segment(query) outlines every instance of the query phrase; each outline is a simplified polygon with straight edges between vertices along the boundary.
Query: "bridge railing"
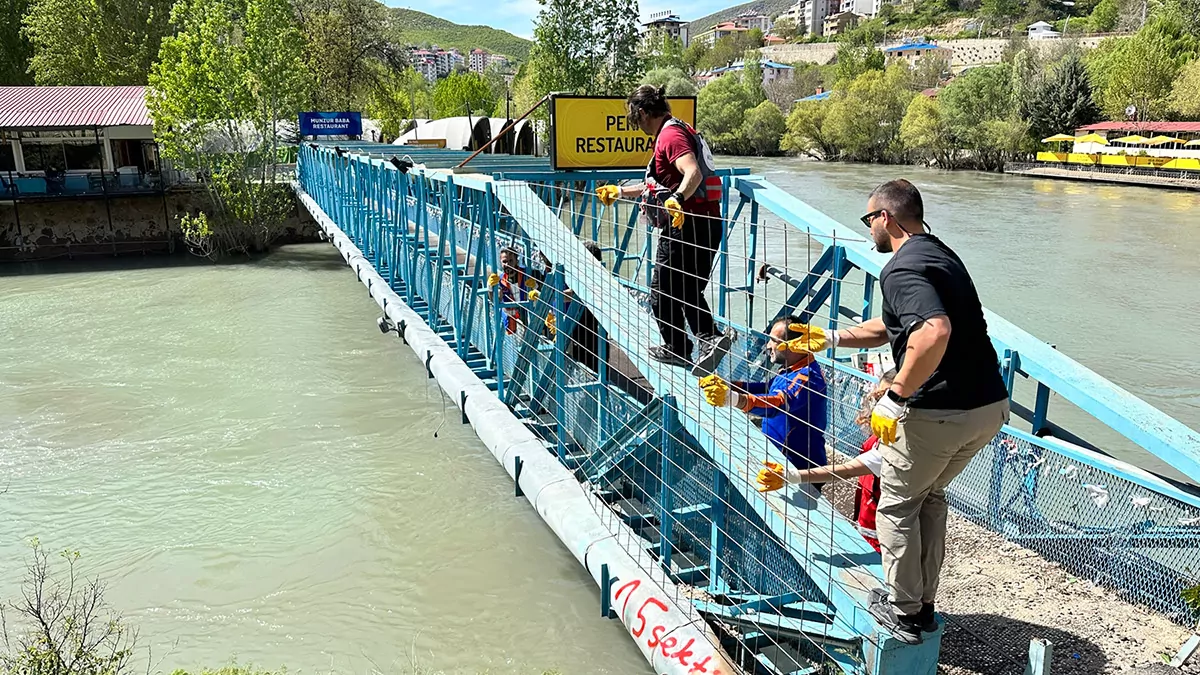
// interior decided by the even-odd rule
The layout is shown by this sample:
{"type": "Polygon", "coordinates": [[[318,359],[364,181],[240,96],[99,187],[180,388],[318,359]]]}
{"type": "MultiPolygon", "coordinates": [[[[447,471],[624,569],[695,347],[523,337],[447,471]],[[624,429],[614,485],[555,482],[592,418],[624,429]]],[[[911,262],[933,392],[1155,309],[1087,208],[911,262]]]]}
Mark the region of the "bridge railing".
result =
{"type": "MultiPolygon", "coordinates": [[[[629,202],[606,207],[592,202],[595,184],[635,176],[531,172],[464,175],[416,169],[403,173],[386,158],[305,146],[301,151],[298,183],[350,236],[397,292],[425,316],[511,407],[608,506],[604,512],[629,550],[648,551],[685,591],[671,601],[717,627],[725,648],[744,667],[767,663],[781,673],[833,667],[847,673],[925,672],[936,657],[936,635],[922,648],[904,648],[880,633],[864,611],[868,592],[882,583],[878,557],[829,503],[804,490],[761,496],[753,479],[763,460],[784,460],[742,412],[705,405],[689,372],[649,361],[644,349],[659,340],[646,306],[646,290],[654,271],[653,234],[629,202]],[[487,284],[504,246],[513,248],[538,294],[487,284]],[[597,241],[600,261],[580,240],[597,241]]],[[[970,520],[1183,623],[1196,618],[1181,592],[1197,583],[1200,500],[1180,488],[1095,452],[1007,427],[950,487],[950,504],[970,520]]],[[[728,175],[722,213],[726,226],[708,296],[722,326],[734,328],[739,339],[717,371],[731,381],[767,378],[762,349],[772,319],[791,314],[837,327],[872,315],[880,260],[865,240],[761,180],[741,173],[728,175]]],[[[856,455],[864,434],[853,418],[874,379],[847,364],[842,350],[818,357],[829,385],[823,403],[830,417],[823,433],[832,458],[856,455]]],[[[1009,383],[1018,375],[1039,377],[1034,418],[1045,429],[1049,389],[1089,404],[1069,382],[1066,365],[1039,352],[1050,349],[996,317],[989,317],[1009,383]]],[[[1105,423],[1124,401],[1106,380],[1097,390],[1085,377],[1086,394],[1105,423]]],[[[1148,447],[1189,456],[1188,435],[1161,423],[1148,447]]],[[[824,488],[834,498],[853,488],[844,482],[824,488]]]]}

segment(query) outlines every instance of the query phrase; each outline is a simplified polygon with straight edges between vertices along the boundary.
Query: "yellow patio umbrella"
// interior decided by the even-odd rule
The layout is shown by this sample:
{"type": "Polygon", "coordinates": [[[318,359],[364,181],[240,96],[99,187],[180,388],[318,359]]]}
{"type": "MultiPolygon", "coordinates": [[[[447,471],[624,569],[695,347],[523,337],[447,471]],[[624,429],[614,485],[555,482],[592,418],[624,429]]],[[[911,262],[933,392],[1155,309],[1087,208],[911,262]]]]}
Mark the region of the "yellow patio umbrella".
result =
{"type": "Polygon", "coordinates": [[[1116,139],[1112,142],[1119,142],[1129,144],[1144,144],[1151,139],[1135,134],[1132,135],[1116,139]]]}
{"type": "Polygon", "coordinates": [[[1073,140],[1077,143],[1094,143],[1102,145],[1108,145],[1109,141],[1103,137],[1095,133],[1091,133],[1081,137],[1074,138],[1073,140]]]}
{"type": "Polygon", "coordinates": [[[1042,139],[1042,143],[1063,142],[1075,141],[1075,137],[1072,135],[1060,133],[1046,138],[1042,139]]]}
{"type": "Polygon", "coordinates": [[[1186,142],[1185,145],[1187,147],[1191,147],[1200,146],[1200,138],[1186,142]]]}
{"type": "Polygon", "coordinates": [[[1154,146],[1172,143],[1184,143],[1183,139],[1176,138],[1163,135],[1159,135],[1145,141],[1146,144],[1154,146]]]}

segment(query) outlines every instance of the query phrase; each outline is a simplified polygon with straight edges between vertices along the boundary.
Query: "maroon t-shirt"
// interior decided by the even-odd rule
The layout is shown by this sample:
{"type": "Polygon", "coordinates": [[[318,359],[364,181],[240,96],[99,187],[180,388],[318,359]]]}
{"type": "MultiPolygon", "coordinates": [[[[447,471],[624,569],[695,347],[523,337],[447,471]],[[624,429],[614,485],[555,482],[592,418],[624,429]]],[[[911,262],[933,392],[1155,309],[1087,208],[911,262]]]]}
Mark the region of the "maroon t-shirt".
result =
{"type": "MultiPolygon", "coordinates": [[[[688,153],[696,154],[689,133],[683,129],[681,123],[664,124],[656,140],[653,156],[654,173],[660,185],[672,191],[677,190],[683,180],[683,174],[675,167],[674,162],[688,153]]],[[[700,215],[717,216],[720,211],[720,203],[705,201],[704,196],[705,188],[702,180],[693,195],[683,203],[685,211],[700,215]]]]}

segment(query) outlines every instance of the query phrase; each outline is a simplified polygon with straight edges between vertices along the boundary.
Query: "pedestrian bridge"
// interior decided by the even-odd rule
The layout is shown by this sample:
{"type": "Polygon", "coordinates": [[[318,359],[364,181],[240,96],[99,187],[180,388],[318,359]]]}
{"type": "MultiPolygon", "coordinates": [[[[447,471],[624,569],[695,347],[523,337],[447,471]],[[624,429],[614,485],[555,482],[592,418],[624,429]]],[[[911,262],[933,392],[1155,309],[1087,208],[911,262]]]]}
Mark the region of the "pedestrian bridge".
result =
{"type": "MultiPolygon", "coordinates": [[[[754,423],[740,411],[706,405],[691,372],[650,361],[646,349],[660,341],[647,302],[655,237],[630,202],[604,207],[593,198],[596,185],[641,177],[638,172],[555,172],[537,158],[484,156],[457,170],[467,153],[369,144],[306,145],[299,152],[295,191],[383,310],[380,325],[409,344],[516,482],[515,492],[524,495],[600,585],[599,615],[622,621],[658,673],[830,673],[886,675],[933,674],[938,660],[941,630],[916,646],[902,645],[875,624],[866,610],[870,590],[883,585],[879,558],[836,505],[853,487],[829,484],[820,498],[799,487],[762,494],[754,479],[764,460],[785,461],[754,423]],[[488,282],[503,247],[514,247],[539,294],[508,299],[488,282]],[[585,247],[584,239],[599,244],[600,261],[585,247]],[[508,315],[519,316],[520,329],[506,330],[508,315]]],[[[1182,593],[1200,582],[1200,497],[1190,486],[1168,481],[1109,457],[1052,421],[1052,393],[1200,483],[1200,436],[995,314],[987,315],[1001,370],[1014,396],[1014,419],[949,488],[951,507],[967,519],[1179,623],[1194,624],[1199,614],[1182,593]]],[[[857,229],[845,227],[763,179],[741,170],[725,170],[722,212],[728,226],[707,295],[719,322],[740,336],[717,371],[728,380],[769,379],[762,347],[773,319],[791,314],[832,327],[856,324],[878,310],[877,278],[884,260],[857,229]]],[[[865,435],[853,420],[874,379],[860,367],[870,356],[843,349],[818,355],[829,383],[827,447],[844,456],[856,455],[865,435]]]]}

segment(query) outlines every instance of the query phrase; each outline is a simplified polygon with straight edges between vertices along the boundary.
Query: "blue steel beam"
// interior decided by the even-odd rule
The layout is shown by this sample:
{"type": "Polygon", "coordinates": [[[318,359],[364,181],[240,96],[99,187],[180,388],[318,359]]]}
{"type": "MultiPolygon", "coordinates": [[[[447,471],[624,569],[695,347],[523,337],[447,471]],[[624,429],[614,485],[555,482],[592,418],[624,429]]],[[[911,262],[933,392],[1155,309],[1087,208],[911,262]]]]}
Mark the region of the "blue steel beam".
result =
{"type": "MultiPolygon", "coordinates": [[[[1144,449],[1167,463],[1196,483],[1200,483],[1200,433],[1191,429],[996,314],[984,309],[990,336],[999,353],[1009,350],[1020,355],[1021,371],[1144,449]]],[[[845,250],[846,260],[876,279],[888,257],[874,251],[861,233],[853,231],[759,177],[733,177],[732,181],[735,189],[759,202],[783,220],[821,241],[832,243],[836,240],[845,250]]]]}

